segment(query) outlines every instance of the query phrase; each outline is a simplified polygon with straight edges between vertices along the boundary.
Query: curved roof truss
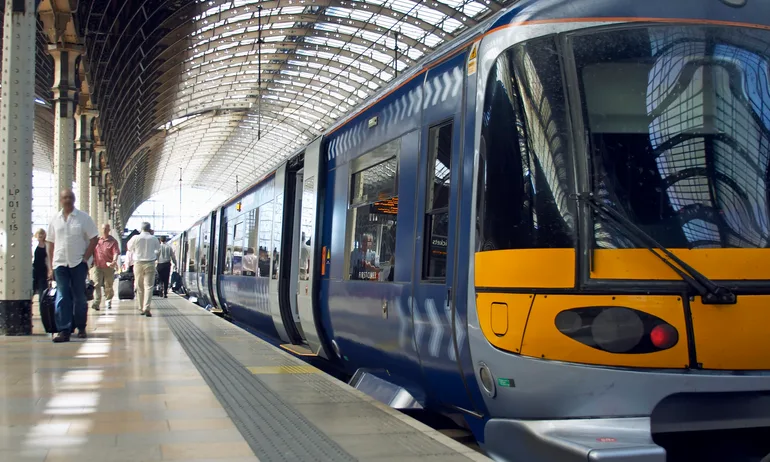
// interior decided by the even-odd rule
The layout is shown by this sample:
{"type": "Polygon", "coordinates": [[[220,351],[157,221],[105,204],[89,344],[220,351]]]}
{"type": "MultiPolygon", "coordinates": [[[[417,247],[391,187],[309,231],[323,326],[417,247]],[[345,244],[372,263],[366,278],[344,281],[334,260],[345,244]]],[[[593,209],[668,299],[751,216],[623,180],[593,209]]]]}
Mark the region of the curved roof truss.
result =
{"type": "Polygon", "coordinates": [[[87,49],[92,98],[100,111],[100,126],[108,151],[110,168],[119,196],[121,218],[125,222],[136,207],[156,192],[182,186],[204,187],[232,194],[238,183],[246,185],[273,168],[434,49],[480,21],[482,17],[500,9],[505,0],[201,0],[88,0],[80,2],[76,18],[87,49]]]}

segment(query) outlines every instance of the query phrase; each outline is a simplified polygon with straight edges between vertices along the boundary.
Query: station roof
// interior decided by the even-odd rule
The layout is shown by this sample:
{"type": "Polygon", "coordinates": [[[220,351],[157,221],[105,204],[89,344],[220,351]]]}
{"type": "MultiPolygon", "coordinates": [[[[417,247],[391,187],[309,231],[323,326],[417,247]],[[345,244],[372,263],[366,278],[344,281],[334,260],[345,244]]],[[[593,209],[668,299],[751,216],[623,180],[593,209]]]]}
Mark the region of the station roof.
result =
{"type": "Polygon", "coordinates": [[[118,191],[121,217],[124,223],[137,206],[155,193],[182,186],[220,190],[229,194],[264,175],[432,50],[500,8],[506,0],[276,0],[268,1],[240,0],[82,0],[74,20],[84,42],[92,101],[100,112],[100,130],[107,147],[112,178],[118,191]]]}

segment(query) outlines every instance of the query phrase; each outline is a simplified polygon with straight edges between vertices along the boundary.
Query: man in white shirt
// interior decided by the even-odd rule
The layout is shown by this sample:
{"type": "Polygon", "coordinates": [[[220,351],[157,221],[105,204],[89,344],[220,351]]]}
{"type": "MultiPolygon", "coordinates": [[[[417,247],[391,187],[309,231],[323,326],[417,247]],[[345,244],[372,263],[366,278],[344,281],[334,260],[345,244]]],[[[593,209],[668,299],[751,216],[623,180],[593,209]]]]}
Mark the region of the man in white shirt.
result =
{"type": "Polygon", "coordinates": [[[98,228],[92,219],[85,213],[74,207],[75,195],[71,189],[66,189],[60,192],[61,211],[50,219],[47,239],[51,272],[57,283],[56,308],[56,324],[61,332],[52,340],[56,343],[69,342],[73,329],[78,328],[78,338],[86,338],[87,306],[85,284],[88,272],[88,261],[92,256],[98,241],[98,228]]]}
{"type": "Polygon", "coordinates": [[[157,254],[160,248],[159,240],[151,234],[151,227],[149,223],[143,222],[141,228],[142,232],[130,240],[127,247],[132,253],[134,264],[135,283],[137,292],[137,301],[142,314],[151,318],[151,301],[155,276],[155,263],[157,254]]]}
{"type": "Polygon", "coordinates": [[[167,239],[165,236],[160,236],[160,245],[157,257],[157,269],[161,283],[163,287],[162,295],[166,299],[168,290],[171,271],[171,263],[173,262],[174,266],[178,265],[171,246],[166,243],[167,239]]]}

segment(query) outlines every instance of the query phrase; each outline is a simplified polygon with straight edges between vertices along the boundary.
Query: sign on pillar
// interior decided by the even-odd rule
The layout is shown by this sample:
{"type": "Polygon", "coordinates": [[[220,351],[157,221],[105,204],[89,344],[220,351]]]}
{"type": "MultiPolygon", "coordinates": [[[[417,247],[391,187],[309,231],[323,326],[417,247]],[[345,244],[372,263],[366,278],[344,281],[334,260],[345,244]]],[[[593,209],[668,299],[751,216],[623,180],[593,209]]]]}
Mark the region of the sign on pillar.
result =
{"type": "Polygon", "coordinates": [[[0,335],[29,335],[32,331],[31,300],[32,292],[32,273],[30,253],[31,239],[32,158],[34,118],[34,107],[36,8],[35,0],[4,0],[3,45],[0,98],[3,103],[0,107],[0,335]]]}

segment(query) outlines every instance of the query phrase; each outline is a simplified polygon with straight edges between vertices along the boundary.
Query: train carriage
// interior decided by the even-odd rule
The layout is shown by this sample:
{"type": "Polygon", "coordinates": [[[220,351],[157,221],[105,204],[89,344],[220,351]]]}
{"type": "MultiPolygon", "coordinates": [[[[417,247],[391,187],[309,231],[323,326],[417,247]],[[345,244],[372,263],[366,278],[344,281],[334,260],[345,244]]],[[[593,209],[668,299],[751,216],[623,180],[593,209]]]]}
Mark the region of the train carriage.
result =
{"type": "Polygon", "coordinates": [[[181,236],[185,290],[199,302],[280,341],[286,349],[336,362],[354,378],[351,383],[395,407],[428,407],[460,418],[492,456],[501,460],[666,460],[666,449],[655,435],[713,429],[770,426],[769,371],[770,225],[770,4],[749,0],[668,1],[526,0],[515,3],[404,74],[364,107],[350,115],[267,176],[211,213],[181,236]]]}

